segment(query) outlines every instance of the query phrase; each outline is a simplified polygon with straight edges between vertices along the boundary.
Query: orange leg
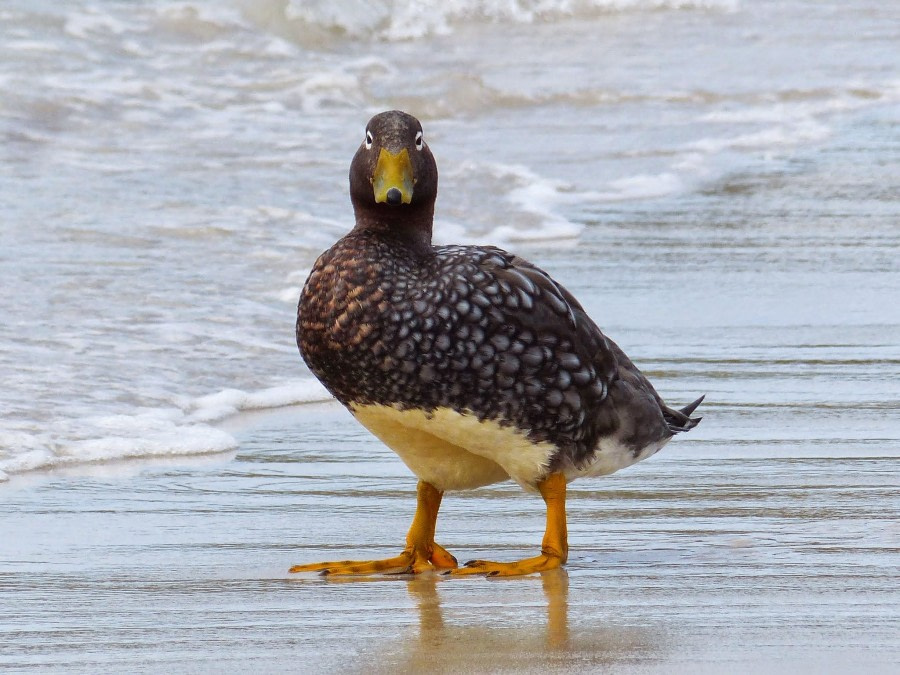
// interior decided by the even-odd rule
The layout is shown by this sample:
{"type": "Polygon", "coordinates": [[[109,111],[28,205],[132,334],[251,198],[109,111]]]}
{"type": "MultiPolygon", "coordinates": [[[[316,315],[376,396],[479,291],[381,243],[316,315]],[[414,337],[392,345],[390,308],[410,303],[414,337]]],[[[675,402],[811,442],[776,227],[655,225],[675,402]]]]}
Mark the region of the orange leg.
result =
{"type": "Polygon", "coordinates": [[[290,568],[290,573],[307,572],[319,572],[324,575],[364,575],[382,573],[399,573],[416,574],[432,569],[452,569],[457,567],[457,560],[434,541],[436,521],[443,493],[426,481],[419,481],[417,491],[417,506],[415,515],[406,539],[406,548],[396,557],[381,560],[367,561],[341,561],[296,565],[290,568]]]}
{"type": "Polygon", "coordinates": [[[555,473],[548,476],[537,485],[547,507],[547,522],[540,555],[511,563],[505,563],[477,560],[466,563],[464,567],[450,570],[449,575],[462,575],[485,574],[489,576],[519,576],[559,568],[567,560],[567,534],[565,504],[566,484],[564,474],[555,473]]]}

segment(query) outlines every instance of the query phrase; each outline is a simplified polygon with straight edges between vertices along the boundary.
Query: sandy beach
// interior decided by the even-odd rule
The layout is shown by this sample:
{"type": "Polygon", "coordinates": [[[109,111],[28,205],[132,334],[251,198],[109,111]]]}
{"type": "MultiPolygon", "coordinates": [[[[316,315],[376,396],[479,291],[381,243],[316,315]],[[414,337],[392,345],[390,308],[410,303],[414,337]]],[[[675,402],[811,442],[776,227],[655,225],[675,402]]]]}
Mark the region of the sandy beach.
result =
{"type": "MultiPolygon", "coordinates": [[[[547,673],[896,675],[900,670],[900,228],[900,78],[896,64],[898,3],[779,0],[473,0],[363,3],[352,0],[187,0],[151,2],[5,0],[0,15],[0,673],[547,673]],[[415,480],[398,458],[325,397],[296,352],[293,328],[300,288],[317,256],[353,225],[346,174],[372,113],[401,108],[420,118],[440,171],[435,241],[499,245],[544,268],[570,291],[676,407],[705,394],[702,424],[645,462],[603,479],[574,481],[568,493],[570,559],[564,571],[513,579],[382,577],[343,581],[287,574],[292,564],[397,554],[415,509],[415,480]]],[[[443,498],[436,540],[460,559],[512,560],[535,554],[544,530],[544,503],[509,483],[443,498]]]]}
{"type": "MultiPolygon", "coordinates": [[[[290,564],[351,556],[389,556],[399,548],[413,508],[414,482],[397,458],[358,428],[336,404],[317,404],[243,417],[230,423],[242,444],[240,453],[167,462],[126,462],[16,478],[2,490],[0,565],[0,667],[6,672],[439,672],[804,673],[893,673],[900,662],[900,588],[896,572],[899,534],[896,458],[822,451],[791,457],[719,449],[712,429],[703,443],[677,444],[631,470],[605,479],[572,484],[569,503],[571,559],[564,572],[507,580],[389,577],[339,581],[286,574],[290,564]]],[[[513,559],[533,552],[542,533],[542,505],[512,484],[446,497],[437,539],[462,560],[483,556],[513,559]]]]}

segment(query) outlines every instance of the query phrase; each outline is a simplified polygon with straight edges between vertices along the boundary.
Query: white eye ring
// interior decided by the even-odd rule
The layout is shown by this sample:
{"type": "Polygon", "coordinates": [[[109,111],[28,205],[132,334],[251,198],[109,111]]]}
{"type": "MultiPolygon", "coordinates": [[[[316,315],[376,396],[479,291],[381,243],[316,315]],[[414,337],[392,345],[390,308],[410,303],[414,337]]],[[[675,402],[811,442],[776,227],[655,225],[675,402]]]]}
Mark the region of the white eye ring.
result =
{"type": "Polygon", "coordinates": [[[374,138],[372,134],[368,129],[366,131],[365,145],[366,149],[371,149],[374,142],[374,138]]]}
{"type": "Polygon", "coordinates": [[[418,131],[415,137],[415,145],[417,150],[421,151],[424,145],[423,136],[423,131],[418,131]]]}

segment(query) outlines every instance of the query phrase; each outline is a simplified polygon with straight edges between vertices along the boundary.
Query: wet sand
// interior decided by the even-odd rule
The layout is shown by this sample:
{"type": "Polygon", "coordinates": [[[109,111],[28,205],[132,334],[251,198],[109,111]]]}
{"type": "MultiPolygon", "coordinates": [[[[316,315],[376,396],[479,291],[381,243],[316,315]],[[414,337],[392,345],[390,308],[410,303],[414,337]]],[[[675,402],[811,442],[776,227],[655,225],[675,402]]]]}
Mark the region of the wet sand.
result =
{"type": "MultiPolygon", "coordinates": [[[[0,489],[0,667],[6,672],[445,672],[802,673],[895,672],[900,661],[900,584],[898,574],[900,485],[896,455],[826,444],[793,456],[747,443],[722,443],[730,425],[709,424],[705,435],[678,438],[656,457],[611,477],[570,485],[569,513],[571,558],[565,571],[509,580],[388,577],[344,581],[286,574],[290,564],[327,559],[394,555],[401,545],[414,505],[414,481],[396,457],[367,435],[334,403],[303,406],[239,418],[229,427],[242,441],[240,453],[174,461],[132,462],[16,477],[0,489]]],[[[463,560],[479,557],[509,559],[534,554],[543,530],[542,504],[511,484],[446,497],[438,525],[438,541],[463,560]]],[[[707,418],[729,418],[727,408],[709,403],[707,418]]]]}

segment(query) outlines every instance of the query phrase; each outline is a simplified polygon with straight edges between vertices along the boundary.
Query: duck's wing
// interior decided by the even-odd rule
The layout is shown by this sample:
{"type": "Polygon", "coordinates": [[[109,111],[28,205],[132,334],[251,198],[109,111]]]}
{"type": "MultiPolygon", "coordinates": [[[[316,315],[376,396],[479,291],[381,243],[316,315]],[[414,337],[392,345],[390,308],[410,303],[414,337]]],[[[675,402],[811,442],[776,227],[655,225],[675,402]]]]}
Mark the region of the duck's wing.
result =
{"type": "Polygon", "coordinates": [[[617,376],[619,365],[618,349],[613,348],[610,342],[572,294],[543,270],[519,256],[510,255],[508,266],[498,270],[498,276],[517,288],[534,294],[537,298],[532,316],[538,328],[557,334],[561,338],[572,342],[577,351],[590,357],[590,362],[608,386],[617,376]]]}
{"type": "Polygon", "coordinates": [[[702,398],[681,410],[675,410],[666,405],[650,382],[615,343],[606,337],[572,294],[543,270],[522,258],[498,249],[482,261],[482,267],[491,270],[493,277],[511,290],[506,296],[531,299],[507,313],[506,320],[517,321],[533,330],[553,347],[551,359],[556,362],[549,372],[564,371],[575,380],[583,381],[584,376],[577,378],[567,367],[575,361],[587,369],[590,385],[577,390],[586,417],[577,432],[580,437],[573,457],[577,462],[591,454],[596,439],[616,438],[634,447],[635,452],[676,432],[689,430],[700,421],[689,417],[702,398]]]}
{"type": "Polygon", "coordinates": [[[608,400],[622,373],[622,359],[631,364],[618,348],[606,338],[572,294],[540,268],[521,258],[492,247],[472,247],[470,261],[476,271],[468,277],[468,299],[485,305],[484,329],[493,335],[509,335],[511,340],[497,357],[500,370],[511,360],[514,386],[503,388],[495,399],[503,401],[513,423],[521,429],[527,429],[535,440],[549,440],[558,446],[568,462],[576,464],[593,455],[599,438],[613,434],[620,425],[618,411],[608,400]],[[481,300],[484,295],[490,304],[481,300]]]}

